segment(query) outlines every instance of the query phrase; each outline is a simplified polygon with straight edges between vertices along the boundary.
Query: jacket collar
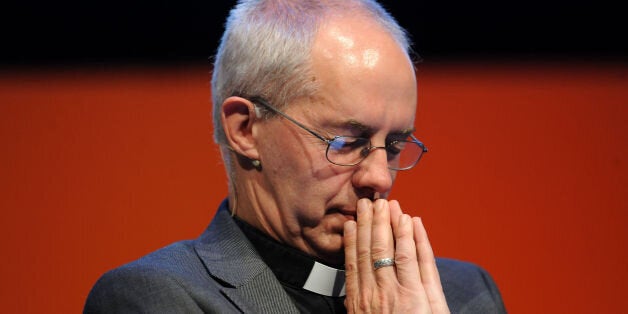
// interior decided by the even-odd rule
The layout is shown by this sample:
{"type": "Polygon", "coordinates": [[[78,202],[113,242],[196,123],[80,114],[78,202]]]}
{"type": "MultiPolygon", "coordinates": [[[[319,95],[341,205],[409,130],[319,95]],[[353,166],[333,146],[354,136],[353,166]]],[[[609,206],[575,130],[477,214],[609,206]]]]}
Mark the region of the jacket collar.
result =
{"type": "Polygon", "coordinates": [[[297,309],[286,292],[271,271],[258,255],[254,248],[233,220],[228,209],[228,201],[224,200],[218,209],[214,218],[207,229],[194,243],[195,250],[212,277],[223,283],[223,293],[244,312],[298,313],[297,309]]]}

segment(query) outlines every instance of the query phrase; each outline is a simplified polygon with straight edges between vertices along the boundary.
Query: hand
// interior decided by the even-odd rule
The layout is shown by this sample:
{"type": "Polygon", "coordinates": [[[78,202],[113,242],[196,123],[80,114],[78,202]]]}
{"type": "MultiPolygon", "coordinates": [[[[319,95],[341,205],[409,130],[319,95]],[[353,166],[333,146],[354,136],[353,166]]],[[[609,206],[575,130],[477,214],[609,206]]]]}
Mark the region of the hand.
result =
{"type": "Polygon", "coordinates": [[[420,218],[403,214],[398,202],[379,199],[373,202],[367,199],[360,199],[357,205],[357,221],[347,221],[344,226],[345,263],[346,273],[346,298],[345,303],[348,313],[449,313],[432,250],[427,235],[420,218]],[[373,262],[381,258],[395,258],[395,266],[374,269],[373,262]]]}

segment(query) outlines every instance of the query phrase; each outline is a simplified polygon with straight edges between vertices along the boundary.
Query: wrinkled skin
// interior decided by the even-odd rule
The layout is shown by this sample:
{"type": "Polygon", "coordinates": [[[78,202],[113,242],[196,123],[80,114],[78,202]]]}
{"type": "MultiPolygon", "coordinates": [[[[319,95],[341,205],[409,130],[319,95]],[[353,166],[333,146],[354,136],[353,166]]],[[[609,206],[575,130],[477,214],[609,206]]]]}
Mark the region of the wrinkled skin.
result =
{"type": "MultiPolygon", "coordinates": [[[[448,312],[430,245],[420,220],[404,214],[396,201],[374,200],[379,197],[385,198],[391,190],[397,172],[388,170],[386,152],[381,149],[373,150],[369,156],[357,166],[349,167],[333,165],[325,157],[326,143],[283,118],[260,119],[255,116],[252,102],[246,99],[231,96],[223,104],[223,122],[229,143],[234,152],[246,158],[260,160],[262,168],[238,167],[235,171],[234,187],[237,192],[237,200],[231,195],[231,202],[237,204],[237,215],[277,240],[331,264],[345,264],[347,269],[346,304],[349,312],[394,312],[399,313],[422,312],[448,312]],[[395,257],[397,266],[373,270],[373,261],[385,257],[395,257]]],[[[314,78],[321,88],[315,97],[297,99],[285,109],[285,113],[328,139],[336,135],[368,136],[374,146],[384,146],[387,138],[413,130],[417,99],[416,79],[412,64],[404,50],[379,26],[360,16],[333,18],[322,26],[315,40],[312,56],[314,78]]]]}

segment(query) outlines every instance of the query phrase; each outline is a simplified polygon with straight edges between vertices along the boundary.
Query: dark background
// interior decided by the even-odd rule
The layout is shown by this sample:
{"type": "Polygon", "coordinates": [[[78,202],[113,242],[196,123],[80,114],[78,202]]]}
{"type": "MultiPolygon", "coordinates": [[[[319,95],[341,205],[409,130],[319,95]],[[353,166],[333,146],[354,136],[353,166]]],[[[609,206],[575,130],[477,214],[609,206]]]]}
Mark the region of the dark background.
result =
{"type": "MultiPolygon", "coordinates": [[[[1,63],[5,65],[100,63],[161,63],[203,61],[213,55],[228,11],[235,1],[176,1],[172,0],[152,1],[36,1],[7,4],[0,14],[1,63]]],[[[417,52],[426,60],[477,59],[501,60],[506,59],[569,59],[598,61],[627,59],[626,19],[618,5],[606,2],[539,1],[424,1],[418,2],[386,0],[381,2],[412,35],[417,52]]]]}

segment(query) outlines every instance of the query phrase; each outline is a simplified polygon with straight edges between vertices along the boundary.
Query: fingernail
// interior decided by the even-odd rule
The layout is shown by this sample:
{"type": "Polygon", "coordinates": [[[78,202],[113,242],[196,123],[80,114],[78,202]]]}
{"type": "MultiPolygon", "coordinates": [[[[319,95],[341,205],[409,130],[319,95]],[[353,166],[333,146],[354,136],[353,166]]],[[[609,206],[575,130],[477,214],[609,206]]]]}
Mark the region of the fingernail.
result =
{"type": "Polygon", "coordinates": [[[357,210],[358,214],[361,214],[369,207],[370,201],[366,199],[359,199],[357,205],[357,210]]]}
{"type": "Polygon", "coordinates": [[[402,225],[408,224],[410,220],[410,216],[406,214],[402,214],[399,219],[400,219],[399,224],[402,225]]]}
{"type": "Polygon", "coordinates": [[[355,222],[353,221],[346,221],[344,225],[344,229],[345,233],[352,232],[355,230],[355,222]]]}

